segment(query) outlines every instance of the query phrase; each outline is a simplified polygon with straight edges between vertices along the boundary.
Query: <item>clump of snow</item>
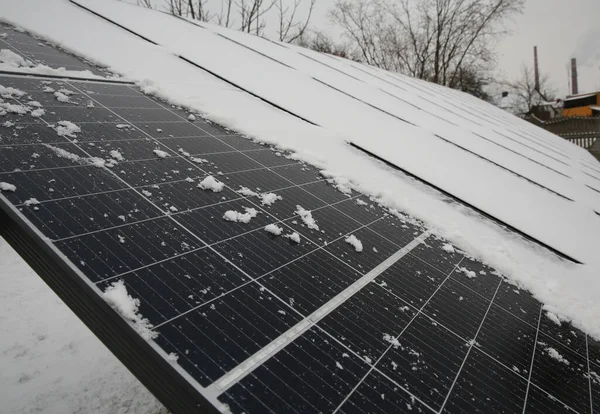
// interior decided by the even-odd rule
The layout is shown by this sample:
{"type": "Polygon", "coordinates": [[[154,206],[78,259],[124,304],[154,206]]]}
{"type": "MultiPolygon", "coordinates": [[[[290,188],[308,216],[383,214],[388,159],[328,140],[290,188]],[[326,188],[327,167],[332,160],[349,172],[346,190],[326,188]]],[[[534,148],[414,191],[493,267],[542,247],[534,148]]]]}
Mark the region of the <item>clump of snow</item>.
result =
{"type": "Polygon", "coordinates": [[[310,229],[316,230],[318,231],[319,230],[319,226],[317,225],[315,220],[312,216],[312,212],[308,210],[305,209],[299,205],[297,205],[296,208],[296,212],[300,217],[305,225],[310,229]]]}
{"type": "Polygon", "coordinates": [[[170,157],[170,154],[167,152],[159,149],[155,149],[154,148],[153,153],[160,158],[163,158],[170,157]]]}
{"type": "Polygon", "coordinates": [[[127,124],[117,124],[114,126],[118,129],[124,129],[132,127],[131,125],[127,124]]]}
{"type": "Polygon", "coordinates": [[[124,161],[124,158],[120,151],[116,150],[111,150],[110,153],[109,153],[111,157],[118,161],[124,161]]]}
{"type": "Polygon", "coordinates": [[[197,121],[196,120],[196,116],[194,114],[190,114],[187,119],[191,122],[197,121]]]}
{"type": "Polygon", "coordinates": [[[45,110],[41,108],[34,109],[36,110],[31,111],[30,115],[33,117],[42,117],[44,114],[45,116],[45,110]]]}
{"type": "Polygon", "coordinates": [[[259,196],[261,200],[261,204],[264,205],[271,205],[276,202],[274,201],[280,200],[283,198],[281,196],[274,193],[264,193],[259,196]]]}
{"type": "Polygon", "coordinates": [[[48,144],[42,144],[46,147],[52,150],[57,156],[78,162],[81,161],[81,157],[78,155],[70,152],[62,148],[58,147],[48,144]]]}
{"type": "Polygon", "coordinates": [[[258,212],[255,208],[244,208],[245,213],[241,213],[237,211],[231,210],[225,212],[223,217],[226,221],[237,222],[245,223],[245,224],[249,223],[251,219],[257,216],[258,212]]]}
{"type": "Polygon", "coordinates": [[[263,229],[266,231],[276,236],[278,236],[282,234],[283,230],[283,228],[278,226],[275,224],[269,224],[263,229]]]}
{"type": "Polygon", "coordinates": [[[366,206],[369,204],[363,200],[359,198],[356,199],[356,204],[362,206],[366,206]]]}
{"type": "Polygon", "coordinates": [[[442,250],[443,250],[449,253],[454,253],[455,251],[454,247],[450,243],[446,243],[442,246],[442,250]]]}
{"type": "Polygon", "coordinates": [[[8,128],[14,126],[15,124],[14,122],[8,121],[4,121],[6,122],[2,123],[3,126],[8,128]]]}
{"type": "Polygon", "coordinates": [[[363,250],[363,246],[361,241],[354,235],[351,235],[346,238],[345,237],[345,242],[353,246],[356,252],[362,252],[363,250]]]}
{"type": "Polygon", "coordinates": [[[566,365],[570,365],[569,361],[562,356],[556,349],[551,347],[547,347],[546,350],[549,356],[554,359],[566,365]]]}
{"type": "Polygon", "coordinates": [[[224,187],[224,183],[222,182],[217,181],[212,175],[209,175],[200,182],[197,187],[202,189],[205,190],[210,190],[213,192],[220,192],[222,191],[224,187]]]}
{"type": "Polygon", "coordinates": [[[17,188],[15,185],[5,182],[0,182],[0,190],[2,191],[6,191],[15,192],[17,188]]]}
{"type": "Polygon", "coordinates": [[[64,93],[60,91],[53,92],[55,97],[59,102],[65,103],[69,103],[70,101],[70,100],[69,96],[64,93]]]}
{"type": "Polygon", "coordinates": [[[289,239],[294,242],[298,244],[300,243],[300,235],[296,232],[292,232],[294,233],[284,235],[284,237],[289,239]]]}
{"type": "Polygon", "coordinates": [[[23,115],[27,113],[28,112],[30,108],[26,106],[18,104],[14,104],[7,102],[0,102],[0,115],[5,115],[8,113],[14,113],[19,115],[23,115]]]}
{"type": "Polygon", "coordinates": [[[247,197],[253,196],[257,196],[260,194],[246,187],[243,187],[243,186],[236,192],[247,197]]]}
{"type": "Polygon", "coordinates": [[[0,85],[0,95],[2,98],[6,98],[6,99],[15,97],[19,98],[26,94],[25,93],[25,92],[16,88],[12,87],[7,87],[0,85]]]}
{"type": "Polygon", "coordinates": [[[89,163],[89,164],[99,168],[106,167],[110,167],[114,166],[114,161],[112,160],[108,162],[101,158],[97,157],[90,157],[85,159],[85,161],[89,163]]]}
{"type": "Polygon", "coordinates": [[[477,277],[477,274],[473,271],[469,270],[465,267],[458,267],[457,270],[459,272],[465,274],[465,276],[469,278],[473,278],[477,277]]]}
{"type": "Polygon", "coordinates": [[[74,138],[77,136],[74,134],[81,132],[81,128],[72,122],[63,120],[58,122],[58,125],[54,127],[54,128],[59,136],[62,136],[74,138]]]}
{"type": "Polygon", "coordinates": [[[400,343],[397,338],[389,334],[384,334],[383,336],[383,340],[391,344],[394,348],[398,348],[400,345],[400,343]]]}
{"type": "Polygon", "coordinates": [[[32,63],[28,60],[25,59],[11,50],[7,49],[0,49],[0,68],[9,70],[12,69],[32,66],[32,63]]]}
{"type": "Polygon", "coordinates": [[[34,101],[32,100],[27,102],[27,105],[39,108],[42,107],[41,103],[38,101],[34,101]]]}
{"type": "Polygon", "coordinates": [[[149,340],[157,337],[158,333],[152,330],[152,324],[138,312],[140,303],[139,299],[131,297],[128,293],[123,280],[118,280],[110,285],[102,294],[102,298],[123,317],[133,323],[136,330],[144,339],[149,340]]]}
{"type": "Polygon", "coordinates": [[[569,321],[565,319],[558,316],[559,312],[559,310],[553,306],[547,304],[543,306],[543,310],[546,311],[545,313],[548,318],[549,319],[556,324],[556,325],[561,326],[563,321],[569,321]]]}
{"type": "Polygon", "coordinates": [[[35,198],[31,198],[27,200],[24,203],[25,206],[28,206],[40,204],[40,202],[35,198]]]}

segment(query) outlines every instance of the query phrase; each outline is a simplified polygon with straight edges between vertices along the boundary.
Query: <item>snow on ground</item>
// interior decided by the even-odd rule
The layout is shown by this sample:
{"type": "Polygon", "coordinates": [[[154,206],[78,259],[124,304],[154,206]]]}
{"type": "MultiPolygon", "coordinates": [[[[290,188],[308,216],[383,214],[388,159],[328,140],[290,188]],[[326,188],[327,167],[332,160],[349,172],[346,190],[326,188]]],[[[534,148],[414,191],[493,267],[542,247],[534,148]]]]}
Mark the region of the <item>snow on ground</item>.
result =
{"type": "Polygon", "coordinates": [[[4,240],[0,237],[0,283],[3,287],[0,291],[0,411],[13,414],[45,413],[150,414],[166,414],[166,410],[83,324],[23,261],[4,240]]]}

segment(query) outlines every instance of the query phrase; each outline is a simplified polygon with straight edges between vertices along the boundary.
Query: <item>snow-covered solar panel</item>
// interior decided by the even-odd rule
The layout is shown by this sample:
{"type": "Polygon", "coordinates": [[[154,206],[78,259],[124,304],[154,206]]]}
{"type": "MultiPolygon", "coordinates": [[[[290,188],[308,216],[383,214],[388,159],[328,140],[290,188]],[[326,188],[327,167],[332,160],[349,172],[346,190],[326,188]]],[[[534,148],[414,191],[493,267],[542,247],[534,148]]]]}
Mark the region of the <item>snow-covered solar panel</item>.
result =
{"type": "Polygon", "coordinates": [[[543,308],[541,303],[487,266],[434,235],[416,220],[385,208],[359,193],[332,184],[315,168],[167,104],[125,84],[0,74],[4,113],[0,119],[1,233],[90,328],[170,410],[243,413],[288,412],[534,412],[590,412],[598,397],[597,371],[600,363],[600,344],[543,308]]]}
{"type": "Polygon", "coordinates": [[[575,250],[570,240],[577,238],[591,240],[597,226],[590,227],[588,217],[577,213],[583,208],[600,211],[600,194],[593,182],[583,185],[579,178],[582,173],[577,158],[585,157],[584,151],[551,134],[543,133],[521,120],[517,126],[512,116],[494,107],[483,107],[475,98],[418,80],[398,76],[379,70],[291,45],[282,47],[270,41],[208,24],[201,24],[129,6],[113,7],[94,0],[71,0],[106,19],[168,49],[188,62],[212,73],[303,120],[322,127],[342,130],[352,137],[351,142],[473,206],[478,210],[564,257],[578,263],[587,263],[595,254],[591,243],[580,243],[575,250]],[[194,38],[202,42],[204,49],[190,48],[181,42],[181,38],[194,38]],[[140,19],[140,13],[166,30],[157,31],[140,19]],[[268,83],[262,81],[265,72],[275,74],[268,83]],[[244,71],[239,70],[236,61],[244,61],[244,71]],[[520,203],[507,205],[506,200],[516,200],[520,203]],[[396,131],[391,144],[390,131],[396,131]]]}

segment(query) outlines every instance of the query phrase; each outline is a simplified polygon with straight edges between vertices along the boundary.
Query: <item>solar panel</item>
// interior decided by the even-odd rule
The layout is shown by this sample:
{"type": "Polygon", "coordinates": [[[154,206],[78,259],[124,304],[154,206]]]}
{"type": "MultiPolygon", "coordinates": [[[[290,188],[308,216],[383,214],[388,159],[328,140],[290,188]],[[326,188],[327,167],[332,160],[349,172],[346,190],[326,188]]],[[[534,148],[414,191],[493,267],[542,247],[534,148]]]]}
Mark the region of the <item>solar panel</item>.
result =
{"type": "Polygon", "coordinates": [[[1,233],[76,313],[172,412],[224,410],[225,403],[233,413],[296,412],[383,412],[562,411],[589,412],[598,395],[597,369],[600,364],[600,345],[563,320],[560,327],[542,313],[542,304],[488,267],[436,237],[415,220],[383,208],[361,194],[340,192],[312,167],[201,119],[187,121],[187,113],[146,95],[129,85],[2,75],[0,83],[26,92],[2,99],[18,106],[37,99],[46,113],[40,117],[31,116],[32,106],[23,114],[8,113],[0,130],[0,181],[12,185],[0,193],[1,233]],[[101,298],[118,281],[139,304],[139,316],[130,320],[110,308],[101,298]],[[219,192],[197,188],[209,174],[225,185],[219,192]],[[44,88],[71,90],[68,104],[44,88]],[[240,223],[223,219],[228,210],[247,215],[240,223]],[[264,230],[269,223],[282,228],[280,236],[264,230]],[[285,237],[296,233],[300,241],[285,237]]]}

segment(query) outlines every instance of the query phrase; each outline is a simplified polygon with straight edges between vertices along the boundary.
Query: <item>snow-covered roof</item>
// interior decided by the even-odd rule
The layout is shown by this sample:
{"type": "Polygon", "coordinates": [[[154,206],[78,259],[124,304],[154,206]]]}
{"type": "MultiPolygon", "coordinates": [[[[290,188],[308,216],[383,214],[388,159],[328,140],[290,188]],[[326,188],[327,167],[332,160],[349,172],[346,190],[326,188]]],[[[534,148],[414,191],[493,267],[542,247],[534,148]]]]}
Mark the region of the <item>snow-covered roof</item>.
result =
{"type": "Polygon", "coordinates": [[[583,94],[567,96],[564,100],[564,101],[568,101],[575,100],[583,98],[590,97],[597,95],[597,93],[589,93],[587,94],[583,94]]]}
{"type": "Polygon", "coordinates": [[[600,274],[600,165],[586,150],[462,92],[286,44],[282,44],[205,23],[198,24],[123,3],[95,0],[45,0],[1,0],[3,18],[138,83],[143,90],[199,112],[210,119],[258,140],[294,152],[296,158],[316,165],[341,188],[352,188],[370,195],[383,204],[419,218],[448,240],[498,269],[510,279],[530,290],[535,296],[588,333],[600,338],[600,283],[596,275],[600,274]],[[128,31],[83,9],[78,4],[130,30],[128,31]],[[66,24],[58,24],[51,16],[60,16],[66,24]],[[463,203],[448,203],[448,195],[463,203]],[[573,261],[560,258],[554,252],[570,257],[573,261]],[[514,230],[538,242],[527,241],[514,230]],[[408,174],[398,173],[390,164],[408,174]]]}

